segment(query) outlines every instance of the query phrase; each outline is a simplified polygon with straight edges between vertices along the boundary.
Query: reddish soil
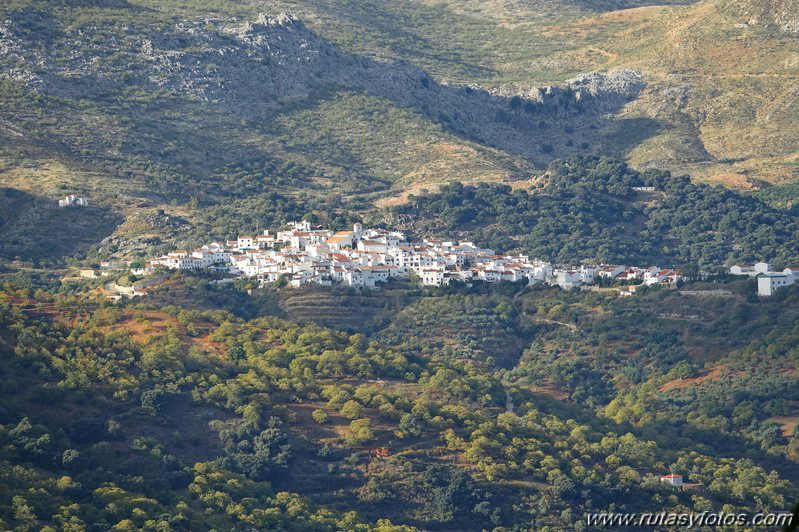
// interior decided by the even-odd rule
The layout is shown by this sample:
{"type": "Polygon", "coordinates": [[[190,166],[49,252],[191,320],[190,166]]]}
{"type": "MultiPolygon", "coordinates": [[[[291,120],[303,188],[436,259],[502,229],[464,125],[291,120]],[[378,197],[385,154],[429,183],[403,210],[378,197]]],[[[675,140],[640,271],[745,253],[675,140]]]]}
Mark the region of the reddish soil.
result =
{"type": "Polygon", "coordinates": [[[660,387],[660,392],[666,392],[673,389],[680,388],[686,388],[700,383],[706,380],[714,380],[719,377],[724,366],[718,366],[708,370],[703,370],[700,376],[692,378],[678,379],[666,383],[660,387]]]}
{"type": "Polygon", "coordinates": [[[568,395],[566,392],[547,386],[533,386],[529,389],[534,393],[547,395],[557,400],[561,401],[565,401],[568,399],[568,395]]]}
{"type": "Polygon", "coordinates": [[[773,416],[775,417],[768,418],[767,421],[772,421],[777,423],[781,425],[783,436],[788,437],[792,437],[796,426],[799,425],[799,416],[773,416]]]}

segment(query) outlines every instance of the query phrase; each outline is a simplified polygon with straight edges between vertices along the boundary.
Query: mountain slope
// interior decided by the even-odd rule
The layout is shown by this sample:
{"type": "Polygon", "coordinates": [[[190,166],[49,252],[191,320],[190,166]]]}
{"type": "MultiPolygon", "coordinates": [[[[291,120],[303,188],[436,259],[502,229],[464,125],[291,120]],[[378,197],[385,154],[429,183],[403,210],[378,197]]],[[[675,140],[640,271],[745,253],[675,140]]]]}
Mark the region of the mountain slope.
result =
{"type": "Polygon", "coordinates": [[[289,6],[308,17],[323,34],[342,21],[362,29],[362,36],[339,38],[331,31],[328,36],[350,47],[376,53],[403,53],[411,55],[442,78],[461,80],[469,76],[485,87],[507,94],[519,93],[543,80],[562,80],[579,71],[633,68],[640,70],[648,86],[641,97],[628,107],[616,130],[600,136],[591,146],[599,153],[624,157],[640,167],[660,166],[744,189],[762,185],[759,180],[778,182],[796,179],[796,128],[791,118],[796,104],[797,64],[795,38],[796,2],[778,0],[707,0],[676,5],[668,1],[618,5],[607,13],[601,3],[582,3],[582,10],[563,2],[480,2],[459,0],[430,4],[411,2],[397,8],[379,0],[372,0],[360,7],[291,1],[289,6]],[[379,29],[369,28],[369,12],[381,12],[379,29]]]}
{"type": "MultiPolygon", "coordinates": [[[[254,197],[276,191],[294,196],[301,191],[319,198],[344,193],[364,203],[452,180],[496,181],[525,179],[554,156],[589,149],[594,136],[611,122],[610,117],[643,89],[644,83],[635,71],[583,75],[562,87],[549,86],[525,91],[523,97],[437,82],[421,68],[404,60],[385,61],[346,52],[314,33],[295,17],[266,15],[246,23],[229,17],[177,22],[158,12],[123,3],[89,9],[68,5],[51,10],[32,0],[4,7],[9,18],[0,23],[0,62],[3,66],[0,120],[0,167],[9,185],[52,197],[75,191],[102,205],[112,205],[129,221],[141,209],[166,209],[169,214],[197,222],[206,207],[254,197]],[[100,12],[107,22],[99,25],[89,14],[100,12]]],[[[120,235],[137,234],[133,223],[118,228],[120,235]]]]}
{"type": "MultiPolygon", "coordinates": [[[[59,99],[96,101],[111,98],[119,101],[136,89],[155,95],[164,90],[167,97],[208,102],[221,111],[229,111],[242,118],[259,118],[289,103],[307,100],[314,91],[326,86],[354,88],[414,110],[460,134],[536,161],[549,159],[539,150],[544,137],[538,133],[539,121],[553,120],[547,126],[560,131],[577,117],[585,125],[598,125],[600,116],[614,112],[640,92],[644,84],[635,72],[590,75],[572,80],[568,88],[548,87],[525,93],[525,100],[493,96],[484,91],[438,84],[421,69],[402,60],[388,63],[346,54],[308,30],[299,20],[283,15],[274,17],[262,16],[239,27],[227,27],[227,21],[217,21],[219,31],[208,31],[201,22],[176,24],[169,34],[110,41],[111,47],[87,46],[87,38],[102,38],[97,29],[88,36],[65,30],[58,47],[50,46],[45,53],[36,52],[33,41],[24,38],[24,26],[38,15],[31,14],[3,27],[5,63],[10,65],[7,76],[31,89],[59,99]]],[[[575,141],[585,140],[575,131],[575,141]]]]}
{"type": "MultiPolygon", "coordinates": [[[[796,52],[796,35],[791,29],[797,15],[795,2],[775,2],[706,0],[692,6],[630,10],[628,16],[636,16],[636,22],[622,31],[611,34],[598,46],[607,53],[603,68],[638,68],[649,85],[640,97],[627,107],[620,117],[634,127],[638,120],[645,128],[623,129],[604,146],[606,153],[622,156],[640,167],[658,166],[742,188],[762,186],[759,179],[778,183],[797,179],[797,125],[791,118],[799,109],[799,56],[796,52]],[[613,149],[619,139],[648,133],[648,137],[630,150],[613,149]],[[652,119],[659,125],[654,132],[648,124],[652,119]]],[[[620,13],[596,17],[597,24],[607,24],[620,13]]],[[[578,21],[565,29],[575,31],[585,27],[578,21]]]]}
{"type": "Polygon", "coordinates": [[[799,34],[799,5],[791,0],[727,0],[722,5],[724,10],[729,10],[738,17],[746,20],[746,24],[752,26],[762,25],[775,27],[784,32],[799,34]]]}
{"type": "Polygon", "coordinates": [[[618,160],[590,157],[573,157],[554,162],[539,187],[527,190],[501,185],[464,186],[456,183],[442,187],[437,193],[411,198],[408,204],[387,209],[376,219],[419,235],[432,235],[449,238],[456,234],[497,250],[518,250],[526,255],[565,264],[578,264],[583,261],[618,264],[655,264],[671,267],[694,263],[710,271],[725,270],[724,266],[738,262],[777,261],[782,269],[799,260],[795,236],[799,228],[796,212],[776,208],[759,199],[719,187],[691,183],[686,176],[674,177],[667,172],[652,170],[639,173],[618,160]],[[636,191],[642,187],[653,187],[653,191],[636,191]]]}
{"type": "MultiPolygon", "coordinates": [[[[207,222],[222,209],[242,220],[249,215],[242,203],[272,206],[269,194],[278,193],[298,211],[312,198],[314,207],[327,212],[364,211],[447,182],[525,182],[554,157],[587,152],[608,154],[627,159],[637,167],[663,167],[742,188],[793,180],[797,169],[795,120],[797,60],[790,28],[791,4],[711,0],[685,5],[650,6],[610,10],[598,4],[506,3],[468,1],[388,3],[382,0],[353,3],[267,2],[267,7],[291,8],[306,18],[254,15],[262,4],[167,4],[154,0],[127,2],[66,2],[54,5],[38,0],[15,0],[0,7],[0,63],[0,171],[6,185],[51,198],[73,191],[116,209],[129,222],[116,229],[116,236],[150,235],[161,231],[133,219],[144,210],[155,217],[158,208],[195,226],[212,223],[230,228],[215,239],[257,223],[207,222]],[[572,76],[597,69],[607,73],[572,76]]],[[[180,230],[163,236],[173,239],[188,236],[180,230]]]]}

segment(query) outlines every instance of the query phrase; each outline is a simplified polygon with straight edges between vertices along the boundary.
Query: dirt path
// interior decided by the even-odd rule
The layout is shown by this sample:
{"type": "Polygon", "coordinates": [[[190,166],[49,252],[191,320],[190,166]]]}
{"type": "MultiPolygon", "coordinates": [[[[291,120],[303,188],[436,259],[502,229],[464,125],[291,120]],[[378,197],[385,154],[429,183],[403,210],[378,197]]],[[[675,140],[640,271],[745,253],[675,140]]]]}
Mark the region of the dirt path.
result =
{"type": "Polygon", "coordinates": [[[545,318],[533,318],[533,321],[546,323],[560,325],[568,328],[573,331],[576,331],[577,327],[576,325],[554,320],[549,319],[545,318]]]}
{"type": "Polygon", "coordinates": [[[506,397],[506,402],[505,407],[507,412],[512,413],[514,412],[514,404],[506,383],[502,382],[503,389],[505,393],[506,397]]]}

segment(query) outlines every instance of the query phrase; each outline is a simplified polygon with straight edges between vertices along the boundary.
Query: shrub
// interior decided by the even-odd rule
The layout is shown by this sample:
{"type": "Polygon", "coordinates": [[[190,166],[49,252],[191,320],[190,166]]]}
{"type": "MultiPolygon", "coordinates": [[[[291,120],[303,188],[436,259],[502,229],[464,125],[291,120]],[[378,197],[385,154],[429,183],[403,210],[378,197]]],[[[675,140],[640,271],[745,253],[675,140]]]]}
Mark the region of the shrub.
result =
{"type": "Polygon", "coordinates": [[[364,409],[361,404],[354,400],[348,400],[342,407],[340,411],[341,415],[351,419],[362,418],[364,409]]]}
{"type": "Polygon", "coordinates": [[[326,423],[329,418],[328,414],[324,411],[320,409],[315,409],[312,413],[312,417],[317,423],[322,424],[326,423]]]}

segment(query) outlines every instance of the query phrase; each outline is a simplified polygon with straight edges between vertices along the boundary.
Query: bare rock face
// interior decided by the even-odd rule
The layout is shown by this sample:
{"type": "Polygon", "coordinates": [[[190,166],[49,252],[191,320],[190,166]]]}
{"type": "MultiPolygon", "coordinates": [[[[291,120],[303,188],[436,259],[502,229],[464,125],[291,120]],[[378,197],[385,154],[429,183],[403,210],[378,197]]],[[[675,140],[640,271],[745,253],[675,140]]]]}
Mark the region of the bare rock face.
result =
{"type": "Polygon", "coordinates": [[[596,12],[599,11],[614,11],[638,7],[656,5],[686,5],[698,2],[700,0],[508,0],[511,5],[517,5],[528,9],[532,9],[544,11],[555,11],[562,12],[570,9],[580,11],[596,12]]]}
{"type": "Polygon", "coordinates": [[[101,8],[132,8],[131,4],[126,0],[64,0],[65,4],[72,7],[101,8]]]}
{"type": "Polygon", "coordinates": [[[741,19],[742,23],[751,26],[759,26],[772,27],[787,33],[799,34],[799,2],[795,0],[726,0],[722,10],[733,14],[741,19]]]}
{"type": "Polygon", "coordinates": [[[557,149],[568,142],[573,146],[589,139],[590,134],[643,90],[645,84],[639,72],[591,73],[569,81],[565,86],[532,87],[520,93],[493,93],[477,88],[439,84],[419,67],[406,61],[383,62],[368,57],[346,54],[308,29],[299,19],[283,14],[259,16],[255,21],[211,20],[177,23],[169,32],[132,28],[110,34],[83,30],[63,31],[52,45],[33,46],[26,19],[0,22],[0,75],[18,80],[34,90],[68,99],[87,99],[122,92],[134,86],[147,93],[164,89],[175,96],[205,101],[243,117],[257,116],[291,102],[305,99],[316,89],[330,86],[363,91],[413,110],[464,136],[542,162],[564,153],[557,149]]]}

